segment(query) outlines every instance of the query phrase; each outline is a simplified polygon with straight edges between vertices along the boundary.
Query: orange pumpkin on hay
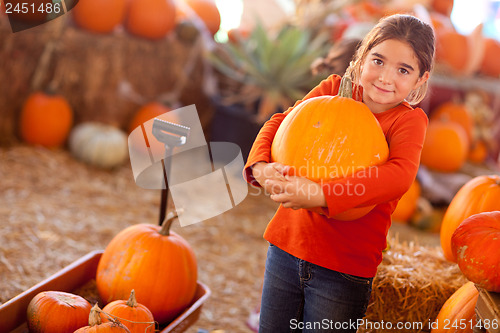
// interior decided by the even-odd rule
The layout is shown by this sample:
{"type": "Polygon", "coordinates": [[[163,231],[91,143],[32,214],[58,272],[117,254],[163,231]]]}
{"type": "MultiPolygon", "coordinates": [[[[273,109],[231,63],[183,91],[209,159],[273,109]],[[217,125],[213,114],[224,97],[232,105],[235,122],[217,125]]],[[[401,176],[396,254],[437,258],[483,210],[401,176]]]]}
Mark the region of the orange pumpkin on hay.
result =
{"type": "Polygon", "coordinates": [[[112,31],[123,22],[126,12],[127,0],[79,0],[78,4],[73,8],[72,13],[74,21],[81,27],[89,31],[99,33],[108,33],[112,31]]]}

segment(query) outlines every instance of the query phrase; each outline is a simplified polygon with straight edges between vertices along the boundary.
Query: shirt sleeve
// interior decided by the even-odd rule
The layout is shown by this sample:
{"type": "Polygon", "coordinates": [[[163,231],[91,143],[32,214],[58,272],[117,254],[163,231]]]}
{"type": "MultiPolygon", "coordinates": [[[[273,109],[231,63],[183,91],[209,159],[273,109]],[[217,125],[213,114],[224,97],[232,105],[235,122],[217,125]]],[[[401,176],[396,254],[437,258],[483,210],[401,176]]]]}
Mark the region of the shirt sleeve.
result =
{"type": "Polygon", "coordinates": [[[387,136],[389,147],[389,158],[384,164],[357,172],[352,176],[325,183],[322,187],[327,203],[327,208],[322,209],[326,216],[332,217],[352,208],[374,205],[398,199],[408,190],[415,178],[417,173],[428,121],[426,114],[421,109],[417,108],[399,117],[391,127],[387,136]]]}
{"type": "Polygon", "coordinates": [[[311,90],[302,100],[298,100],[295,104],[284,112],[275,114],[265,123],[259,132],[253,144],[243,171],[243,175],[246,181],[252,185],[260,188],[260,186],[253,176],[252,173],[252,166],[258,162],[271,162],[271,146],[275,135],[279,127],[286,115],[290,113],[292,109],[303,101],[313,97],[328,95],[336,95],[338,91],[341,77],[334,74],[319,83],[320,84],[311,90]]]}

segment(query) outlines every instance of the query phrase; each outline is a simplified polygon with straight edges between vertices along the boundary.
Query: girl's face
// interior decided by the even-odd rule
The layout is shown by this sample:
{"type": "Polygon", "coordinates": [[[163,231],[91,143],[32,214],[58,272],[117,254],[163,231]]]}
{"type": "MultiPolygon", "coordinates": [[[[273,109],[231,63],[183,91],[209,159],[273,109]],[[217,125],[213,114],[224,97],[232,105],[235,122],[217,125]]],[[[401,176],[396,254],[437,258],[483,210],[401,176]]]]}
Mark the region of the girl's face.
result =
{"type": "Polygon", "coordinates": [[[426,82],[429,76],[427,71],[419,78],[420,71],[417,58],[413,50],[407,43],[393,39],[389,39],[377,45],[370,50],[363,63],[361,69],[360,83],[363,88],[363,101],[373,113],[379,113],[390,109],[401,103],[409,94],[412,90],[416,89],[426,82]]]}

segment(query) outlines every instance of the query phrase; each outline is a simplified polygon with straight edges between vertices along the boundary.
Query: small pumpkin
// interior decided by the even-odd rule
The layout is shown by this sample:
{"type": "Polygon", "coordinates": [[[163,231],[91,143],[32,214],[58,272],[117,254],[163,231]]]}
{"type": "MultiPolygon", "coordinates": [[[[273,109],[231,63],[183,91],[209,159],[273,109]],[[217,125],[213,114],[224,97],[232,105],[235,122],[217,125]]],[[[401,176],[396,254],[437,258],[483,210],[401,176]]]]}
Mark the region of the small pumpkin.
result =
{"type": "Polygon", "coordinates": [[[396,221],[403,222],[408,222],[416,210],[418,201],[420,197],[421,192],[421,188],[419,183],[416,178],[407,192],[402,196],[397,205],[392,215],[392,219],[396,221]]]}
{"type": "Polygon", "coordinates": [[[475,307],[479,296],[479,292],[473,283],[469,281],[453,293],[450,297],[444,304],[440,310],[435,322],[433,323],[431,333],[453,332],[472,333],[474,324],[476,321],[475,307]]]}
{"type": "Polygon", "coordinates": [[[462,167],[466,160],[469,148],[469,141],[466,133],[462,126],[454,122],[435,120],[429,122],[421,154],[421,163],[430,169],[441,172],[454,172],[458,170],[462,167]]]}
{"type": "Polygon", "coordinates": [[[117,317],[125,327],[129,329],[130,333],[151,333],[155,332],[155,324],[153,315],[147,307],[137,302],[134,289],[132,290],[129,298],[127,301],[123,300],[117,300],[107,304],[103,309],[104,314],[101,315],[102,322],[110,322],[108,315],[112,317],[117,317]]]}
{"type": "Polygon", "coordinates": [[[500,54],[500,42],[495,39],[491,38],[484,38],[484,46],[485,48],[483,58],[480,67],[480,72],[486,75],[497,78],[500,76],[500,61],[498,61],[498,54],[500,54]]]}
{"type": "Polygon", "coordinates": [[[467,135],[469,141],[471,143],[474,129],[474,121],[472,117],[471,113],[465,104],[457,102],[452,101],[448,101],[438,106],[432,113],[430,120],[434,120],[449,121],[457,123],[464,129],[467,135]]]}
{"type": "Polygon", "coordinates": [[[489,150],[487,145],[484,140],[475,140],[477,141],[473,142],[469,150],[467,160],[475,164],[482,164],[487,158],[489,154],[489,150]]]}
{"type": "Polygon", "coordinates": [[[72,333],[77,329],[87,324],[91,308],[90,303],[80,296],[65,292],[55,291],[45,291],[37,294],[29,303],[27,309],[27,325],[31,333],[50,333],[54,332],[65,333],[72,333]]]}
{"type": "Polygon", "coordinates": [[[464,71],[467,65],[469,51],[469,39],[464,35],[452,30],[441,29],[436,34],[436,62],[438,62],[446,65],[453,71],[460,73],[464,71]]]}
{"type": "Polygon", "coordinates": [[[126,27],[129,32],[140,37],[156,40],[164,37],[174,29],[176,22],[176,7],[173,0],[130,0],[128,15],[126,21],[126,27]]]}
{"type": "Polygon", "coordinates": [[[156,102],[151,102],[140,107],[131,120],[129,126],[129,133],[143,125],[146,132],[146,138],[148,139],[145,146],[140,142],[132,141],[131,144],[135,152],[149,156],[149,152],[144,148],[149,147],[153,156],[162,156],[165,151],[165,147],[163,143],[157,140],[148,140],[153,137],[147,134],[152,131],[152,125],[146,124],[146,123],[154,118],[160,117],[163,120],[179,124],[180,120],[177,113],[169,112],[173,110],[164,103],[156,102]]]}
{"type": "Polygon", "coordinates": [[[121,24],[125,17],[126,12],[127,0],[79,0],[78,4],[73,8],[72,12],[73,18],[77,25],[78,25],[86,30],[97,33],[110,33],[121,24]]]}
{"type": "MultiPolygon", "coordinates": [[[[352,82],[344,76],[337,96],[321,96],[308,99],[297,105],[287,116],[279,126],[271,147],[271,154],[272,160],[292,167],[295,174],[318,182],[344,178],[372,166],[380,165],[387,160],[389,150],[384,134],[377,120],[366,105],[352,99],[352,82]]],[[[334,217],[338,219],[353,220],[367,214],[375,206],[355,208],[334,217]]]]}
{"type": "Polygon", "coordinates": [[[451,241],[452,247],[452,251],[455,255],[460,269],[467,278],[481,287],[492,292],[500,292],[500,211],[493,211],[491,212],[485,212],[473,215],[464,220],[453,233],[451,241]]]}
{"type": "Polygon", "coordinates": [[[195,13],[203,22],[212,36],[219,30],[221,22],[221,18],[220,13],[218,9],[214,0],[185,0],[185,2],[195,13]]]}
{"type": "Polygon", "coordinates": [[[20,118],[20,135],[23,140],[29,144],[40,145],[48,147],[60,147],[65,143],[70,132],[73,122],[73,112],[68,102],[63,96],[51,93],[35,92],[28,97],[22,108],[20,118]]]}
{"type": "Polygon", "coordinates": [[[125,229],[116,235],[107,246],[99,262],[96,277],[96,283],[100,297],[105,303],[127,298],[131,289],[135,290],[137,301],[147,307],[160,324],[165,323],[173,319],[188,306],[194,297],[197,285],[197,266],[195,254],[187,241],[174,232],[170,231],[170,226],[176,217],[170,214],[161,227],[153,224],[136,224],[125,229]]]}
{"type": "Polygon", "coordinates": [[[126,133],[114,126],[95,122],[86,122],[78,125],[71,131],[69,141],[69,148],[74,157],[90,165],[108,169],[119,166],[125,161],[128,156],[128,145],[126,133]]]}
{"type": "Polygon", "coordinates": [[[76,333],[118,333],[129,332],[129,330],[118,321],[110,322],[103,323],[100,316],[101,310],[96,303],[92,308],[88,317],[88,325],[80,328],[73,332],[76,333]]]}
{"type": "Polygon", "coordinates": [[[450,261],[456,262],[456,255],[452,249],[451,240],[453,234],[462,221],[471,216],[478,213],[492,211],[500,210],[500,182],[500,175],[482,175],[472,179],[462,186],[452,200],[446,211],[441,225],[440,236],[441,246],[446,259],[450,261]]]}

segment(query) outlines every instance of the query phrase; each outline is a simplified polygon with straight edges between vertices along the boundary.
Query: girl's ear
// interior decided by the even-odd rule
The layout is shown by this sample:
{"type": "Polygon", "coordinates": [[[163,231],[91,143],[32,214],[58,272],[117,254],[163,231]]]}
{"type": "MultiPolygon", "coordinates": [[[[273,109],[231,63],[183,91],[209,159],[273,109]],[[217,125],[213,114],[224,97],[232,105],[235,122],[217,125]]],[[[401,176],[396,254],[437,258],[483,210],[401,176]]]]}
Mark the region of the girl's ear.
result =
{"type": "Polygon", "coordinates": [[[417,89],[425,83],[429,79],[430,75],[429,71],[427,71],[420,77],[419,77],[413,89],[415,90],[417,89]]]}

